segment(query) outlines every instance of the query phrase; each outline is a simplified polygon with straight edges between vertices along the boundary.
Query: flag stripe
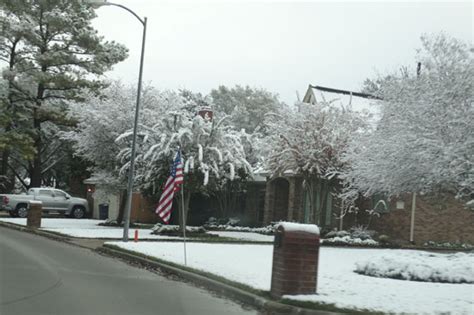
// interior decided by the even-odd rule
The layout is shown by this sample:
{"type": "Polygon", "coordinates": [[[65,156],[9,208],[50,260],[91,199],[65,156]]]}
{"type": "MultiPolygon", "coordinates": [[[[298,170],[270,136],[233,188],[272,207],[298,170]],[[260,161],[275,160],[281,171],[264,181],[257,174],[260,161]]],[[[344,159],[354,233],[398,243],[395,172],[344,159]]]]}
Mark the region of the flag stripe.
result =
{"type": "Polygon", "coordinates": [[[162,195],[160,197],[158,205],[155,211],[166,224],[168,224],[171,217],[172,206],[175,193],[181,188],[180,185],[184,183],[183,168],[183,163],[181,157],[181,153],[178,151],[177,153],[171,169],[171,173],[166,182],[163,191],[162,195]]]}

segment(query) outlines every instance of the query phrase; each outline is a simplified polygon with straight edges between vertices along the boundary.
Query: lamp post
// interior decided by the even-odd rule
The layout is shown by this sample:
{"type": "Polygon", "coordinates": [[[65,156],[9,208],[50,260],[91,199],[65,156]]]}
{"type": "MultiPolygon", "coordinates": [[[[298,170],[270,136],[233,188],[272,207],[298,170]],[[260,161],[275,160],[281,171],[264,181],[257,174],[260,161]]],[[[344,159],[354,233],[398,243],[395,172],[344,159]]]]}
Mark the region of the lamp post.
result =
{"type": "Polygon", "coordinates": [[[129,173],[127,189],[127,198],[124,219],[123,242],[128,242],[128,234],[130,222],[130,218],[133,192],[134,174],[135,166],[136,144],[138,121],[140,106],[142,83],[145,44],[147,23],[147,17],[141,18],[134,12],[130,9],[120,4],[112,3],[105,0],[87,0],[88,3],[95,7],[106,6],[114,6],[119,7],[129,12],[137,18],[143,26],[143,30],[141,52],[138,82],[136,102],[133,132],[133,136],[131,152],[129,173]]]}

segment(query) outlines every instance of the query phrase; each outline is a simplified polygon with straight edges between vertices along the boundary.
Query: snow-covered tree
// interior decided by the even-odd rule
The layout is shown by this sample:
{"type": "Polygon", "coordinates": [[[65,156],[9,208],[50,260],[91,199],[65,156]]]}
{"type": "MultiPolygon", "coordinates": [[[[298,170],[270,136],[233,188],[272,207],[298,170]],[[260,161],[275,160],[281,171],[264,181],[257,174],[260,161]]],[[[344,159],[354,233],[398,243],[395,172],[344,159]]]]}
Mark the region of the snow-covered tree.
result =
{"type": "Polygon", "coordinates": [[[229,123],[237,129],[245,129],[247,133],[252,133],[257,129],[263,128],[265,114],[272,112],[276,112],[287,106],[278,99],[278,95],[272,93],[264,89],[254,88],[247,86],[236,85],[235,87],[229,88],[225,86],[221,86],[211,91],[210,96],[212,99],[213,108],[219,113],[225,114],[230,116],[229,123]]]}
{"type": "MultiPolygon", "coordinates": [[[[322,179],[337,181],[339,175],[347,166],[342,157],[345,153],[352,136],[363,131],[367,128],[367,120],[365,116],[352,110],[349,105],[345,108],[336,105],[329,101],[313,105],[304,103],[298,104],[296,109],[289,111],[284,115],[267,115],[270,136],[265,140],[266,146],[262,148],[268,156],[266,167],[273,175],[286,174],[297,174],[303,177],[305,182],[305,190],[313,192],[317,180],[322,179]]],[[[315,211],[315,206],[312,193],[309,194],[311,214],[315,211]]]]}
{"type": "Polygon", "coordinates": [[[26,121],[14,121],[19,128],[31,130],[30,134],[33,139],[34,156],[29,162],[28,172],[31,179],[30,187],[41,186],[44,165],[41,153],[49,140],[42,128],[45,123],[51,123],[59,126],[71,124],[64,117],[68,104],[67,100],[80,100],[84,89],[97,90],[104,86],[98,78],[115,64],[123,60],[127,55],[125,47],[112,42],[107,42],[92,28],[91,19],[95,17],[94,11],[85,1],[77,0],[66,1],[60,0],[39,1],[23,0],[5,0],[0,2],[0,24],[2,28],[0,35],[0,58],[8,64],[8,69],[2,73],[9,84],[9,106],[22,106],[26,109],[22,113],[29,116],[26,121]]]}
{"type": "MultiPolygon", "coordinates": [[[[247,177],[251,169],[246,160],[243,147],[248,135],[242,131],[236,131],[224,123],[225,117],[216,118],[213,122],[206,120],[197,114],[199,109],[206,101],[199,96],[186,91],[175,92],[169,91],[159,91],[147,86],[143,93],[141,115],[139,121],[136,162],[136,173],[135,178],[136,188],[157,200],[162,192],[162,186],[169,175],[170,167],[179,146],[185,161],[185,189],[188,203],[191,192],[201,192],[218,196],[218,192],[229,182],[234,182],[247,177]]],[[[93,163],[92,172],[102,185],[107,184],[114,190],[124,188],[129,168],[135,98],[135,89],[115,82],[99,96],[89,94],[85,102],[73,105],[70,115],[79,121],[76,131],[63,134],[63,138],[73,141],[76,154],[93,163]]]]}
{"type": "Polygon", "coordinates": [[[473,198],[474,178],[473,162],[474,156],[474,127],[473,88],[474,76],[473,49],[468,44],[442,34],[435,36],[422,36],[422,48],[418,53],[418,60],[421,64],[421,72],[417,76],[414,69],[377,78],[366,82],[366,90],[382,98],[382,118],[375,132],[353,142],[345,158],[352,166],[345,175],[348,194],[354,195],[354,190],[362,192],[366,197],[376,193],[384,193],[388,195],[396,195],[406,192],[417,192],[426,193],[440,191],[450,191],[468,200],[473,198]]]}
{"type": "MultiPolygon", "coordinates": [[[[136,157],[137,165],[137,180],[142,190],[148,191],[157,196],[161,193],[161,187],[169,174],[170,165],[179,147],[184,160],[185,185],[185,208],[187,212],[191,193],[198,192],[212,194],[219,198],[227,183],[242,179],[248,176],[251,171],[250,166],[246,159],[243,142],[247,139],[247,134],[243,131],[237,131],[223,122],[230,117],[217,117],[212,121],[204,118],[197,114],[199,108],[203,101],[186,91],[179,93],[173,95],[176,101],[172,102],[167,101],[166,106],[161,106],[158,113],[148,113],[157,118],[152,121],[144,122],[140,125],[141,140],[139,152],[136,157]]],[[[127,144],[118,156],[123,165],[121,172],[125,174],[128,170],[128,161],[130,154],[130,149],[127,144]]],[[[127,131],[116,139],[116,143],[130,141],[131,131],[127,131]]],[[[160,103],[165,103],[164,99],[156,99],[160,103]]],[[[166,100],[171,99],[168,94],[166,100]]]]}
{"type": "MultiPolygon", "coordinates": [[[[136,86],[127,86],[119,82],[112,82],[109,87],[102,91],[100,95],[93,93],[84,94],[84,102],[71,102],[69,110],[69,117],[77,120],[76,128],[72,131],[62,133],[62,139],[72,143],[75,155],[91,163],[90,172],[103,189],[116,192],[126,188],[126,174],[119,172],[122,166],[117,156],[126,144],[119,144],[114,141],[120,136],[133,128],[134,114],[136,95],[136,86]]],[[[149,86],[144,86],[142,100],[142,114],[139,121],[151,123],[159,117],[160,109],[157,105],[158,92],[149,86]]],[[[120,208],[118,221],[120,221],[123,214],[123,208],[120,208]]],[[[125,205],[125,200],[123,199],[121,204],[125,205]]],[[[122,194],[125,199],[126,194],[122,194]]]]}

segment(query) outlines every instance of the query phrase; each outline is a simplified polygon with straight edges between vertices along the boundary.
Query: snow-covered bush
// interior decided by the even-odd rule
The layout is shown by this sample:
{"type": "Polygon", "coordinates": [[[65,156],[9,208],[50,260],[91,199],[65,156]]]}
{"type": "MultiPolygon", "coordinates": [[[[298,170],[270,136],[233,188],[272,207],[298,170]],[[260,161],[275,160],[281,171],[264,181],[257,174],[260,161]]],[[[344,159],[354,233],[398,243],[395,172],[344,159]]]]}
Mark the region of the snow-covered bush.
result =
{"type": "Polygon", "coordinates": [[[365,228],[361,226],[357,226],[350,229],[349,231],[343,230],[336,231],[336,230],[331,231],[326,234],[325,235],[322,241],[324,244],[337,245],[342,245],[371,246],[379,246],[379,242],[374,239],[376,232],[365,228]]]}
{"type": "Polygon", "coordinates": [[[423,246],[428,247],[435,248],[454,249],[474,249],[474,245],[468,243],[464,243],[456,242],[455,243],[449,242],[440,242],[428,241],[423,244],[423,246]]]}
{"type": "Polygon", "coordinates": [[[355,272],[364,275],[377,277],[416,281],[451,283],[474,283],[474,253],[438,254],[423,252],[414,252],[410,253],[398,253],[395,255],[383,256],[365,261],[356,263],[356,267],[355,272]]]}
{"type": "Polygon", "coordinates": [[[343,230],[338,230],[340,231],[334,230],[333,230],[329,232],[323,237],[328,238],[339,237],[350,236],[350,232],[343,230]]]}
{"type": "Polygon", "coordinates": [[[205,225],[204,227],[208,230],[217,231],[225,231],[246,232],[250,232],[262,234],[267,235],[273,235],[275,231],[275,227],[277,223],[274,223],[264,227],[255,227],[237,226],[226,224],[218,224],[218,220],[214,220],[210,221],[210,219],[205,225]]]}
{"type": "Polygon", "coordinates": [[[352,238],[359,238],[363,240],[369,239],[373,239],[375,237],[376,233],[374,230],[367,230],[365,227],[361,226],[355,226],[357,227],[353,227],[350,229],[350,233],[352,238]]]}
{"type": "Polygon", "coordinates": [[[365,239],[357,238],[347,235],[348,236],[338,237],[338,236],[330,238],[326,238],[322,240],[322,243],[326,245],[346,245],[367,246],[379,246],[378,242],[370,238],[371,239],[365,239]]]}
{"type": "MultiPolygon", "coordinates": [[[[182,230],[179,225],[163,225],[159,223],[152,228],[152,234],[165,235],[177,235],[182,233],[182,230]]],[[[206,234],[207,230],[203,227],[186,226],[186,233],[188,233],[192,235],[201,234],[206,234]]]]}

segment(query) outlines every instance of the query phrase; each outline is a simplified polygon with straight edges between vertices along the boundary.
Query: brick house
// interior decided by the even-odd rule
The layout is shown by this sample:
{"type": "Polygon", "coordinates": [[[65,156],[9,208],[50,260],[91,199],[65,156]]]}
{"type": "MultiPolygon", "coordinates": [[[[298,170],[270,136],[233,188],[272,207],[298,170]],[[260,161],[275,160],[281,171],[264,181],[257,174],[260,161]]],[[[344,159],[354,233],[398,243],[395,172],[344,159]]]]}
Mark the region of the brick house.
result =
{"type": "MultiPolygon", "coordinates": [[[[375,209],[379,216],[369,218],[363,210],[356,215],[351,214],[344,217],[343,222],[337,219],[340,212],[340,201],[331,194],[337,189],[337,183],[320,180],[312,193],[316,204],[314,213],[309,212],[309,192],[303,188],[303,179],[296,174],[288,173],[275,177],[270,177],[268,173],[261,172],[255,182],[249,183],[246,199],[245,217],[247,221],[255,225],[265,225],[275,221],[284,220],[318,224],[323,230],[327,230],[341,227],[346,230],[358,224],[366,225],[370,222],[369,228],[403,242],[408,242],[410,238],[411,204],[412,200],[410,193],[379,204],[382,197],[376,195],[369,199],[360,199],[360,209],[375,209]]],[[[474,244],[474,211],[465,207],[463,203],[448,194],[439,194],[435,196],[418,196],[414,221],[413,241],[418,244],[428,241],[447,242],[464,242],[474,244]]],[[[350,104],[353,110],[360,111],[369,111],[372,117],[370,123],[376,123],[379,115],[378,108],[373,106],[373,96],[367,94],[309,85],[308,89],[302,101],[311,104],[315,104],[320,101],[332,101],[335,106],[339,104],[346,106],[350,104]]]]}
{"type": "MultiPolygon", "coordinates": [[[[330,229],[338,225],[335,214],[340,212],[339,201],[332,197],[337,188],[337,182],[320,179],[314,184],[314,191],[310,192],[303,187],[303,180],[301,176],[289,172],[277,177],[270,177],[268,173],[262,172],[256,175],[260,178],[248,186],[246,211],[247,219],[255,224],[265,225],[275,221],[283,220],[317,224],[323,228],[330,229]],[[311,192],[315,201],[315,210],[311,213],[309,202],[311,192]]],[[[367,94],[310,85],[302,101],[306,103],[313,104],[323,101],[332,101],[333,106],[351,106],[354,111],[369,111],[374,117],[378,114],[371,105],[373,96],[367,94]]]]}

